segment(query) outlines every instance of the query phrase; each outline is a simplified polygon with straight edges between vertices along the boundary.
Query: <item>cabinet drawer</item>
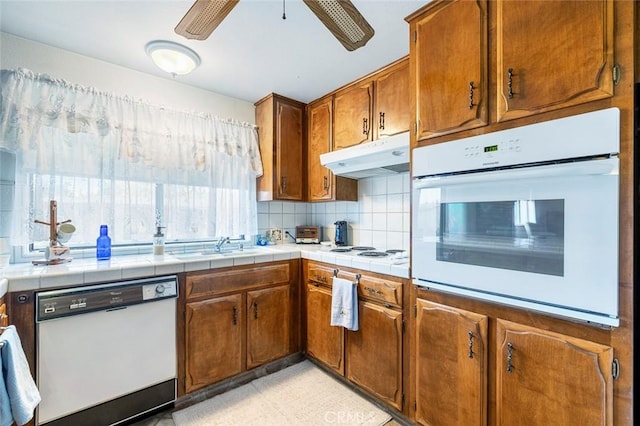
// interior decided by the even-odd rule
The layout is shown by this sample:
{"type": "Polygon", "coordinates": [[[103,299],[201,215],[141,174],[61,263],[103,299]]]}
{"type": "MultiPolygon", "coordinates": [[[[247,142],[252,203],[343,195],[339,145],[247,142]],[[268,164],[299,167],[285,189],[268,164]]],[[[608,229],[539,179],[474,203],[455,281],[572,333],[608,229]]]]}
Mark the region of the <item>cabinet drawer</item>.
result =
{"type": "Polygon", "coordinates": [[[281,264],[230,270],[189,275],[186,280],[186,296],[187,300],[231,292],[241,291],[257,287],[262,287],[279,283],[288,283],[290,280],[290,268],[288,263],[281,264]]]}
{"type": "Polygon", "coordinates": [[[308,267],[308,271],[307,278],[310,284],[320,284],[328,286],[331,286],[334,273],[335,269],[330,267],[310,263],[308,267]]]}
{"type": "Polygon", "coordinates": [[[372,277],[366,275],[362,275],[359,282],[358,289],[358,293],[360,297],[399,307],[401,307],[403,298],[402,287],[403,289],[402,282],[372,277]]]}

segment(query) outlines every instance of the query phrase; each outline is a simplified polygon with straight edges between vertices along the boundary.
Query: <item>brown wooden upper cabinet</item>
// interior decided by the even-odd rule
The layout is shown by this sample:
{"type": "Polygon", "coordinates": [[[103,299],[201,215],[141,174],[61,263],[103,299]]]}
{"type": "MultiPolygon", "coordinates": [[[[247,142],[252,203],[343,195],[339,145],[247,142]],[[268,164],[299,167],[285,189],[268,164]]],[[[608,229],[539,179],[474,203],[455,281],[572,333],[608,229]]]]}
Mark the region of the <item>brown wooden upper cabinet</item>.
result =
{"type": "Polygon", "coordinates": [[[590,1],[572,0],[548,2],[496,0],[490,9],[486,0],[435,0],[406,18],[410,25],[410,56],[411,80],[417,141],[487,125],[491,122],[498,122],[528,116],[614,96],[614,27],[613,0],[598,0],[590,1]],[[496,29],[493,43],[488,42],[489,27],[496,29]],[[495,62],[487,59],[495,52],[495,62]]]}
{"type": "Polygon", "coordinates": [[[498,91],[497,102],[497,120],[502,121],[613,96],[614,38],[614,25],[613,0],[587,1],[578,0],[570,1],[546,2],[527,1],[521,2],[498,0],[496,4],[497,10],[496,32],[497,46],[496,70],[498,91]]]}
{"type": "Polygon", "coordinates": [[[333,96],[330,95],[310,103],[307,107],[308,139],[307,153],[308,201],[329,201],[334,200],[357,201],[357,181],[341,177],[337,177],[328,169],[321,165],[319,155],[331,151],[332,141],[333,96]]]}
{"type": "Polygon", "coordinates": [[[488,110],[487,101],[488,85],[487,6],[485,0],[477,1],[435,1],[407,18],[410,25],[410,55],[411,67],[414,71],[416,136],[417,140],[438,136],[462,130],[484,126],[488,123],[488,110]]]}
{"type": "Polygon", "coordinates": [[[409,84],[409,73],[408,58],[403,58],[355,83],[335,92],[334,101],[333,142],[332,151],[356,145],[409,130],[410,121],[409,84]]]}
{"type": "Polygon", "coordinates": [[[613,96],[613,0],[540,2],[531,1],[517,2],[500,0],[496,3],[497,11],[497,27],[496,36],[498,47],[496,76],[498,84],[498,121],[506,120],[613,96]]]}
{"type": "Polygon", "coordinates": [[[263,175],[257,179],[257,201],[285,200],[294,201],[304,201],[304,156],[305,104],[276,94],[271,94],[256,102],[256,122],[258,126],[259,143],[263,166],[263,175]]]}

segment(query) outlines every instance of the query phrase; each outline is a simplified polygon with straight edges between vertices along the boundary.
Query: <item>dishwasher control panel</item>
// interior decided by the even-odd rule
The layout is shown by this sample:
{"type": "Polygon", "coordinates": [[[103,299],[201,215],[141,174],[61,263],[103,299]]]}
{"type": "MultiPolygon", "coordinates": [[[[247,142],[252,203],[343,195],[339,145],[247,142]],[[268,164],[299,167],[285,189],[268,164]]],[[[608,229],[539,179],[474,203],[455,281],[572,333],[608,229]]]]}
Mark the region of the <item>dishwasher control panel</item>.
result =
{"type": "Polygon", "coordinates": [[[42,321],[96,311],[107,310],[124,309],[128,306],[143,303],[147,303],[168,298],[177,298],[178,288],[176,276],[154,278],[69,288],[36,293],[36,321],[42,321]]]}

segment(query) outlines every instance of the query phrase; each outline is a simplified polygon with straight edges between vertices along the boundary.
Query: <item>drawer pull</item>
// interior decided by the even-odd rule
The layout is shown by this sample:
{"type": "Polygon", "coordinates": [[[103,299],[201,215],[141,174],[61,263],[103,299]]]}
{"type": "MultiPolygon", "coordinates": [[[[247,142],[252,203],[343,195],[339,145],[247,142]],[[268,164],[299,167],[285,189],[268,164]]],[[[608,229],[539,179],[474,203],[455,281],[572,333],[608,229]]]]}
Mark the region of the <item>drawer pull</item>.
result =
{"type": "Polygon", "coordinates": [[[365,286],[364,289],[366,291],[370,294],[373,295],[379,295],[383,293],[379,290],[374,288],[368,287],[365,286]]]}

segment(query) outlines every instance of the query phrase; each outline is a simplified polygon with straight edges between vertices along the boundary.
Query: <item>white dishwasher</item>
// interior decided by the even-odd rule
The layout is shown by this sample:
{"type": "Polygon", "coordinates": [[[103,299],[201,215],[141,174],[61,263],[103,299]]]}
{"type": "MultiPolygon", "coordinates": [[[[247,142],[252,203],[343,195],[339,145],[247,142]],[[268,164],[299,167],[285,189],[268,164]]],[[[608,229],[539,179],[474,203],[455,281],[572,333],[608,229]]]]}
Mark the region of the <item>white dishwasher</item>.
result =
{"type": "Polygon", "coordinates": [[[161,277],[40,292],[36,293],[37,381],[42,399],[37,411],[37,424],[53,426],[64,425],[113,425],[173,402],[176,396],[176,314],[177,280],[175,276],[161,277]]]}

